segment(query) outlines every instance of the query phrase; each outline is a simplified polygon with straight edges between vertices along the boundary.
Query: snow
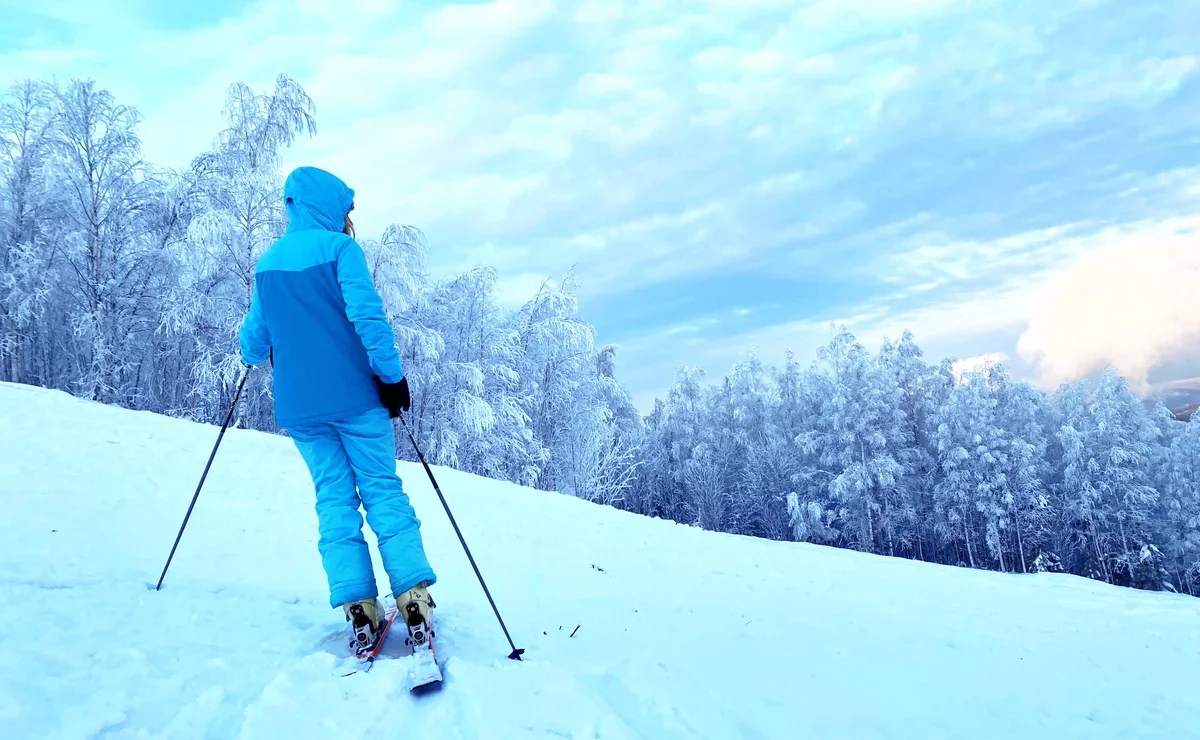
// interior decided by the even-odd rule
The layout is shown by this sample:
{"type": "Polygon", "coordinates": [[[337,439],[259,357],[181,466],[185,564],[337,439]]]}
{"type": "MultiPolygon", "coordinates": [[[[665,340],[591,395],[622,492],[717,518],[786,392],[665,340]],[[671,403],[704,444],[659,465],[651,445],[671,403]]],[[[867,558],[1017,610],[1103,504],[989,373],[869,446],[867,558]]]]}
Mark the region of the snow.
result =
{"type": "Polygon", "coordinates": [[[310,481],[289,439],[240,430],[229,431],[161,592],[151,591],[216,435],[216,428],[79,401],[63,393],[0,383],[0,736],[7,738],[301,738],[389,736],[436,738],[1199,738],[1200,599],[1122,589],[1067,575],[1014,576],[939,566],[815,546],[717,534],[440,468],[435,472],[517,643],[528,650],[524,663],[507,660],[508,646],[421,468],[401,464],[440,581],[436,586],[439,651],[447,659],[443,692],[416,699],[402,689],[405,660],[381,660],[370,673],[340,679],[331,674],[345,622],[328,604],[318,557],[310,481]]]}

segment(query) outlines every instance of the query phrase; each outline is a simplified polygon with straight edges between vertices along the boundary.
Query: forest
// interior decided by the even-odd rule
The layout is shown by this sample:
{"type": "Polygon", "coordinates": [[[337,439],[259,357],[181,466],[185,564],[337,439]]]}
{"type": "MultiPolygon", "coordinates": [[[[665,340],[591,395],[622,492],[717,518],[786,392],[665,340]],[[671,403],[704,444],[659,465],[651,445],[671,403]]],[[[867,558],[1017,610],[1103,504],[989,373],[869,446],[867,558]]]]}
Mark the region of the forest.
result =
{"type": "MultiPolygon", "coordinates": [[[[579,315],[578,284],[571,274],[547,283],[518,310],[502,310],[496,295],[497,273],[486,266],[436,280],[428,270],[426,238],[416,225],[397,223],[362,241],[393,327],[414,398],[408,421],[431,462],[714,531],[834,546],[890,556],[1017,573],[1064,572],[1122,585],[1200,595],[1200,422],[1178,422],[1164,406],[1145,403],[1112,371],[1047,392],[1012,377],[1001,364],[956,374],[953,358],[929,362],[909,332],[870,352],[846,327],[831,326],[831,339],[806,366],[792,355],[778,368],[750,354],[719,379],[697,368],[681,367],[668,393],[643,417],[616,376],[617,347],[598,345],[594,328],[579,315]]],[[[219,422],[241,374],[237,333],[249,303],[256,258],[284,231],[282,155],[294,140],[316,132],[315,105],[299,84],[283,75],[269,91],[233,84],[224,105],[225,128],[183,169],[159,168],[143,159],[138,134],[140,115],[92,81],[24,81],[0,97],[0,381],[40,385],[95,401],[201,421],[219,422]]],[[[252,373],[236,422],[244,427],[274,432],[268,368],[252,373]]],[[[413,460],[411,447],[397,445],[398,457],[413,460]]]]}

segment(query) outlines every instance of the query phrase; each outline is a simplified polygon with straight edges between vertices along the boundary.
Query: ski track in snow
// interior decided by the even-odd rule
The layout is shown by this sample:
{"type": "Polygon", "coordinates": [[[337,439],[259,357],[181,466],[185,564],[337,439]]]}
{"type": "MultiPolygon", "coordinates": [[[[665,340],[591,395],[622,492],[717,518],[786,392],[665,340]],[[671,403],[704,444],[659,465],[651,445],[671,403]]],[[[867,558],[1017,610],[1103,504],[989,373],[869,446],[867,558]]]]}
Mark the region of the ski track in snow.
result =
{"type": "Polygon", "coordinates": [[[714,534],[439,468],[436,474],[526,661],[515,663],[457,540],[419,466],[400,465],[440,581],[435,587],[438,649],[446,678],[442,692],[415,699],[403,688],[404,658],[380,659],[369,673],[343,678],[332,675],[346,625],[325,599],[310,481],[289,439],[238,430],[228,433],[161,592],[152,589],[216,435],[216,428],[78,401],[62,393],[0,383],[0,737],[7,738],[693,738],[1200,738],[1200,599],[1138,592],[1066,576],[1009,576],[936,566],[819,547],[714,534]]]}

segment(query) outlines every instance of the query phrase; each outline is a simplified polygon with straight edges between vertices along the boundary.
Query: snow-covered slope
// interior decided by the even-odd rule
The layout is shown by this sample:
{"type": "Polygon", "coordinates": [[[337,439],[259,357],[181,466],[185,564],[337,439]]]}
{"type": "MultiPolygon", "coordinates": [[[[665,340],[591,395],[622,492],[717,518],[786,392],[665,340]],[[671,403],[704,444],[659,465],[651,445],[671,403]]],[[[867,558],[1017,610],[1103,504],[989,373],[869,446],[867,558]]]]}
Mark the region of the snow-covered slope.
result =
{"type": "Polygon", "coordinates": [[[330,674],[344,622],[328,605],[318,558],[311,488],[302,463],[287,439],[236,430],[228,435],[161,593],[151,591],[215,436],[215,428],[92,404],[35,388],[0,384],[0,736],[7,738],[305,738],[309,737],[520,738],[1200,738],[1200,599],[1123,590],[1068,576],[1019,577],[947,568],[817,547],[718,535],[439,468],[438,477],[519,645],[529,650],[523,664],[506,660],[507,646],[442,510],[419,467],[402,465],[436,569],[440,651],[448,658],[443,692],[415,700],[401,688],[404,660],[384,661],[369,674],[340,679],[330,674]]]}

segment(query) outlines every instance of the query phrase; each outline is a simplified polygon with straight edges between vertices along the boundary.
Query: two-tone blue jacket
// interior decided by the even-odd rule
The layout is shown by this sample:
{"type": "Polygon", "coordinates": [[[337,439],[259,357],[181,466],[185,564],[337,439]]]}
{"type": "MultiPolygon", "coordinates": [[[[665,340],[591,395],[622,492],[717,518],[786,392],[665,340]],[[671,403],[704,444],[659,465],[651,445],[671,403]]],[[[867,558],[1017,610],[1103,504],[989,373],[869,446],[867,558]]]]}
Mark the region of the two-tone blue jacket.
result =
{"type": "Polygon", "coordinates": [[[284,184],[284,197],[288,223],[287,232],[265,252],[257,264],[251,305],[239,332],[242,361],[253,367],[271,360],[274,368],[274,395],[276,422],[280,427],[349,418],[382,405],[373,376],[396,383],[404,376],[394,337],[359,243],[342,232],[355,192],[328,171],[302,166],[291,173],[284,184]]]}

